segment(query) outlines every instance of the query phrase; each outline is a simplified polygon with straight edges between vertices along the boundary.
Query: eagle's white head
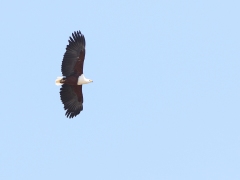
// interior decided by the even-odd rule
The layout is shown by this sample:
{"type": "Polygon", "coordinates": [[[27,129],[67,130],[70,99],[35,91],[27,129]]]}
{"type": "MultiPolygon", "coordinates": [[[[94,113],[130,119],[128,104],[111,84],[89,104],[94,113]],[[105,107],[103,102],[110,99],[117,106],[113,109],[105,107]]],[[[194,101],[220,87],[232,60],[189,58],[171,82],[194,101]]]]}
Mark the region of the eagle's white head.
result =
{"type": "Polygon", "coordinates": [[[77,84],[79,85],[86,84],[93,82],[93,80],[85,78],[84,74],[83,73],[80,77],[79,75],[78,82],[77,84]]]}

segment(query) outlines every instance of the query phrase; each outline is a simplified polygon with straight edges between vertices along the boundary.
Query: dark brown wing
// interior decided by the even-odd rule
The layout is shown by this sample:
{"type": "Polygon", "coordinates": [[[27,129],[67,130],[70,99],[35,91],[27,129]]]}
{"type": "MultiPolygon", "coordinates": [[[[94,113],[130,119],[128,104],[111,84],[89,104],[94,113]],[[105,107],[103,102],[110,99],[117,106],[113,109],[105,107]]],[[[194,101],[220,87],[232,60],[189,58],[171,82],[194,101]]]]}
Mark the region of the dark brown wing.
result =
{"type": "Polygon", "coordinates": [[[72,118],[78,115],[83,109],[83,100],[82,89],[82,85],[69,85],[63,84],[60,90],[60,94],[63,105],[64,103],[64,108],[66,111],[65,115],[69,118],[72,118]]]}
{"type": "Polygon", "coordinates": [[[63,77],[64,76],[69,76],[74,74],[78,76],[82,74],[83,74],[83,66],[85,55],[85,47],[86,43],[85,40],[84,35],[82,35],[80,31],[78,31],[73,33],[72,32],[72,37],[70,37],[69,41],[69,45],[67,45],[65,54],[64,55],[61,68],[63,77]]]}

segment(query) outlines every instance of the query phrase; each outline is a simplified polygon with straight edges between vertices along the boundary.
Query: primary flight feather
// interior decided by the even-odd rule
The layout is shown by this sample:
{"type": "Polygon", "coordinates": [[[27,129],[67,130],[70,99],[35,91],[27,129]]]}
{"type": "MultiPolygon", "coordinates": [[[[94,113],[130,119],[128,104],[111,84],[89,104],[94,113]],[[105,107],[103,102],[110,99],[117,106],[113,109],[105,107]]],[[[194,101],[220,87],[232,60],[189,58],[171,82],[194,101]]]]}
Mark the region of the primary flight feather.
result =
{"type": "Polygon", "coordinates": [[[62,63],[61,69],[63,77],[59,77],[55,80],[56,85],[62,85],[60,92],[61,100],[63,104],[66,111],[65,115],[69,118],[72,118],[78,115],[83,109],[83,101],[82,86],[83,84],[87,84],[93,82],[92,80],[85,78],[84,74],[83,73],[83,68],[85,56],[85,48],[86,44],[84,36],[80,31],[77,31],[73,33],[69,40],[68,39],[69,43],[66,48],[66,51],[63,58],[62,63]]]}

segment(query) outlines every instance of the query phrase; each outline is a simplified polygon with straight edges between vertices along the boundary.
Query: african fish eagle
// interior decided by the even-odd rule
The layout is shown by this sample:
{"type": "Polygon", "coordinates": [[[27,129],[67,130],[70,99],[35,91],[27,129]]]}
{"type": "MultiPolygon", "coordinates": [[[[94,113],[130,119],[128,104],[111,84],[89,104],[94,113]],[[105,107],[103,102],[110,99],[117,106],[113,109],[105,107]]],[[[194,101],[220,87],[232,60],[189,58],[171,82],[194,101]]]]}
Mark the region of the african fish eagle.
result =
{"type": "Polygon", "coordinates": [[[60,90],[60,97],[66,111],[65,115],[69,118],[72,118],[78,115],[83,109],[83,101],[82,86],[83,84],[87,84],[93,82],[91,79],[86,79],[83,73],[83,67],[85,56],[85,44],[86,46],[84,35],[79,31],[76,32],[72,33],[72,37],[68,40],[69,44],[66,48],[66,51],[63,58],[62,63],[61,69],[63,77],[58,77],[55,82],[56,85],[62,85],[61,89],[60,90]]]}

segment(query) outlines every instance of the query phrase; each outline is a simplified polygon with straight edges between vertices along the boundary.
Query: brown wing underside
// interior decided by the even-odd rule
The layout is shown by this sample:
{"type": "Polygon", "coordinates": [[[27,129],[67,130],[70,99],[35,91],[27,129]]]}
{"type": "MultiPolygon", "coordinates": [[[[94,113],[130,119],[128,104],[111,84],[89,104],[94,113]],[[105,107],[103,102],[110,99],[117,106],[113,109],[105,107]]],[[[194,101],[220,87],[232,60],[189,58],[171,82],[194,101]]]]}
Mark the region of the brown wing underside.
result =
{"type": "Polygon", "coordinates": [[[66,51],[63,58],[61,69],[62,71],[62,75],[67,77],[68,76],[74,75],[77,76],[81,75],[83,72],[83,66],[85,55],[85,46],[86,44],[84,35],[79,31],[72,33],[72,37],[71,38],[70,36],[69,43],[66,48],[66,51]]]}
{"type": "Polygon", "coordinates": [[[81,51],[78,58],[77,57],[78,60],[75,65],[74,68],[74,74],[77,76],[79,76],[83,74],[83,70],[85,55],[85,49],[81,51]]]}
{"type": "Polygon", "coordinates": [[[76,85],[68,85],[64,84],[61,89],[60,92],[61,99],[63,104],[64,104],[64,108],[66,111],[65,115],[69,118],[72,118],[78,115],[83,109],[83,99],[82,90],[82,86],[76,85]]]}
{"type": "Polygon", "coordinates": [[[83,103],[83,98],[82,89],[82,85],[74,85],[76,86],[72,86],[72,87],[78,98],[78,101],[82,103],[83,103]]]}

